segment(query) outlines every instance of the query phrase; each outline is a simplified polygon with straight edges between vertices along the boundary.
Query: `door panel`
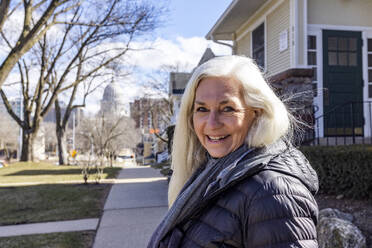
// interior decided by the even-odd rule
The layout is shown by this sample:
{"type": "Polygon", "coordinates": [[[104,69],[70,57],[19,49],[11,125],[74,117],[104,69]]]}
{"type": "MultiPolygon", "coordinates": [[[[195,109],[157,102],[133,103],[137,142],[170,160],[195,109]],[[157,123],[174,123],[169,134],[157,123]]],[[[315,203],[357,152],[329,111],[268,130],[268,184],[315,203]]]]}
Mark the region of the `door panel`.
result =
{"type": "Polygon", "coordinates": [[[327,30],[323,30],[323,84],[325,89],[324,100],[324,132],[325,136],[362,135],[363,135],[363,104],[355,102],[363,102],[362,61],[362,47],[361,32],[327,30]]]}

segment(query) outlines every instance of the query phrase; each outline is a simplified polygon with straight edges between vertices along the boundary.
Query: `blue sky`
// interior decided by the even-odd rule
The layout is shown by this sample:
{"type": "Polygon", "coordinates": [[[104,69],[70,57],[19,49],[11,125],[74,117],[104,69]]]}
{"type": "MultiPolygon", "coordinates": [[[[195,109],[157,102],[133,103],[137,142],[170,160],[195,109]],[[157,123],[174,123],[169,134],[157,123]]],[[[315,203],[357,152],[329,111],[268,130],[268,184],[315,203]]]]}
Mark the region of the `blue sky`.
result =
{"type": "Polygon", "coordinates": [[[232,0],[170,0],[170,7],[169,5],[170,14],[168,22],[165,27],[158,31],[162,37],[172,39],[178,36],[188,37],[199,36],[204,37],[213,26],[224,11],[228,7],[232,0]]]}

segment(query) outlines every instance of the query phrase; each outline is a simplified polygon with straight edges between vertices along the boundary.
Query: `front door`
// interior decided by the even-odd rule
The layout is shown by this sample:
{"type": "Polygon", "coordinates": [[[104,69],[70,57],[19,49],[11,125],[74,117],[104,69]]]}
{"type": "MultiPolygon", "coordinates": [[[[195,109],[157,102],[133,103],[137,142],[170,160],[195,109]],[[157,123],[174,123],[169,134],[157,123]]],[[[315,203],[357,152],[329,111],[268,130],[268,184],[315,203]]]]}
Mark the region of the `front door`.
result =
{"type": "Polygon", "coordinates": [[[362,45],[361,32],[345,31],[323,30],[323,60],[324,110],[324,136],[338,136],[363,135],[363,103],[362,58],[362,45]]]}

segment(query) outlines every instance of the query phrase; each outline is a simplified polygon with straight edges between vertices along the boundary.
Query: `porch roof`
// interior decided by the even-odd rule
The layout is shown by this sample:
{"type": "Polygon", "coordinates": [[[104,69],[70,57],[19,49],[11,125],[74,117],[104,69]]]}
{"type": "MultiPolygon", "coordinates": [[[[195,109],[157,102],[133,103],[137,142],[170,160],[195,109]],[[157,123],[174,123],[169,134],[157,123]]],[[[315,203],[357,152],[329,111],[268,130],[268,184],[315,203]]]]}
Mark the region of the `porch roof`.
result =
{"type": "Polygon", "coordinates": [[[232,2],[215,24],[206,36],[206,39],[211,40],[234,40],[235,33],[238,28],[246,21],[264,4],[270,0],[233,0],[232,2]]]}

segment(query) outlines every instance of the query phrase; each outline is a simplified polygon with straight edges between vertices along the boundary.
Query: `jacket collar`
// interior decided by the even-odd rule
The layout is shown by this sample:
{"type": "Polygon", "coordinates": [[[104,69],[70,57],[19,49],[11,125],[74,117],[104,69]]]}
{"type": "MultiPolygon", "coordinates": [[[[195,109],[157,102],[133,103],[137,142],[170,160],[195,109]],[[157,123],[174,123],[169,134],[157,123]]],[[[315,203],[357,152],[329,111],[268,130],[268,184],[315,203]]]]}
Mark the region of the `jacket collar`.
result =
{"type": "Polygon", "coordinates": [[[232,163],[228,164],[208,187],[204,195],[204,198],[210,198],[222,191],[223,191],[246,178],[251,176],[262,170],[270,170],[277,171],[284,174],[298,178],[314,195],[318,189],[318,179],[316,173],[301,152],[282,139],[272,144],[264,147],[250,149],[246,146],[245,152],[232,163]],[[268,163],[278,156],[286,156],[286,163],[268,163]]]}

